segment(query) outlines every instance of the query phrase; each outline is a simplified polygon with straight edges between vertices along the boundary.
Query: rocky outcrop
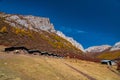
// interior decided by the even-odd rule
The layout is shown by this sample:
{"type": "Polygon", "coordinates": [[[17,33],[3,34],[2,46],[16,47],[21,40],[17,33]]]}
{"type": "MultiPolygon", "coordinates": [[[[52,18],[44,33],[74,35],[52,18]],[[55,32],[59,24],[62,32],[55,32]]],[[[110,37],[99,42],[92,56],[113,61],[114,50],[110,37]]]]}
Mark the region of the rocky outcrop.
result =
{"type": "Polygon", "coordinates": [[[49,18],[37,17],[29,15],[28,16],[18,15],[13,15],[7,14],[9,15],[4,15],[5,18],[7,23],[9,23],[11,26],[16,27],[23,27],[38,31],[41,30],[47,31],[50,32],[55,32],[55,30],[53,24],[51,23],[50,22],[49,18]]]}

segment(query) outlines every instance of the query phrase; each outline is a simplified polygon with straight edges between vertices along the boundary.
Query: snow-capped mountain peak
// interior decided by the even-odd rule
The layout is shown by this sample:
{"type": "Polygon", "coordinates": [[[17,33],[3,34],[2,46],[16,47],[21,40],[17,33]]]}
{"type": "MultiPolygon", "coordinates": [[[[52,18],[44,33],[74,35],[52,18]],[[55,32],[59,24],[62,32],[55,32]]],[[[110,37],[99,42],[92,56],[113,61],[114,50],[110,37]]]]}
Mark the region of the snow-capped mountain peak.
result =
{"type": "Polygon", "coordinates": [[[116,43],[115,44],[111,49],[110,51],[120,50],[120,41],[116,43]]]}
{"type": "Polygon", "coordinates": [[[93,46],[86,49],[85,48],[85,52],[94,53],[102,52],[111,48],[111,46],[109,45],[103,45],[99,46],[93,46]]]}

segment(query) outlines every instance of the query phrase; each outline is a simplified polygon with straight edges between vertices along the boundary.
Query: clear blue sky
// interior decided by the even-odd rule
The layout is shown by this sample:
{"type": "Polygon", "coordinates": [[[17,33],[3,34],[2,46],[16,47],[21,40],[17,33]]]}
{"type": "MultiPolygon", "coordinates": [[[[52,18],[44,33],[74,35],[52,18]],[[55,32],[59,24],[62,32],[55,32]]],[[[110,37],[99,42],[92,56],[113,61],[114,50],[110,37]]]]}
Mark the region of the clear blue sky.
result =
{"type": "Polygon", "coordinates": [[[56,29],[61,31],[68,36],[72,37],[84,46],[84,48],[86,48],[90,46],[97,45],[107,44],[112,45],[116,42],[120,41],[120,0],[0,0],[0,11],[7,13],[19,14],[32,15],[45,17],[49,17],[51,21],[54,25],[56,29]]]}

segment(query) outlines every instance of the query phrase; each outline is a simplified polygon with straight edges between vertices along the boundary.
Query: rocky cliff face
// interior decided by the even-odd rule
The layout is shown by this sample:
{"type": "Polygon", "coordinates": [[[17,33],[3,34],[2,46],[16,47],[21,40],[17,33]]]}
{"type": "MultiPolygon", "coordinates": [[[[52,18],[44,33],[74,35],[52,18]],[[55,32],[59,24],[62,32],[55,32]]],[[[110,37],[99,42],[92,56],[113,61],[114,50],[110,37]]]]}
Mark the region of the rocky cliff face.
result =
{"type": "Polygon", "coordinates": [[[4,14],[4,16],[6,20],[6,22],[10,24],[11,26],[16,27],[23,27],[38,31],[41,30],[42,30],[50,32],[55,32],[55,30],[53,24],[51,23],[50,22],[49,18],[37,17],[29,15],[29,16],[18,15],[4,14]]]}

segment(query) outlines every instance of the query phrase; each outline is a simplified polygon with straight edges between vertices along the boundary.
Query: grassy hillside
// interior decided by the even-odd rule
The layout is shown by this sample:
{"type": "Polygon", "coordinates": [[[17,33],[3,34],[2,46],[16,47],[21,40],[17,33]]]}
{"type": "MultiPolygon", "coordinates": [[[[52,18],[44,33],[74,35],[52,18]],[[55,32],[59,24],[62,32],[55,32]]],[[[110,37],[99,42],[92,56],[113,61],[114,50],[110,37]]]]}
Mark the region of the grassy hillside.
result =
{"type": "Polygon", "coordinates": [[[38,49],[42,51],[44,51],[56,53],[66,56],[71,54],[75,54],[73,55],[77,54],[78,55],[82,53],[82,51],[74,47],[71,43],[64,39],[58,36],[54,33],[53,33],[42,31],[37,32],[35,31],[24,28],[21,25],[21,29],[20,27],[15,27],[17,26],[13,27],[9,25],[9,24],[5,22],[4,18],[0,18],[0,43],[1,45],[14,46],[26,46],[27,48],[34,49],[38,49]]]}
{"type": "MultiPolygon", "coordinates": [[[[120,77],[116,74],[108,69],[106,65],[102,65],[97,63],[85,61],[74,59],[62,59],[49,57],[41,56],[24,55],[18,54],[19,55],[11,54],[7,54],[4,52],[0,52],[0,80],[120,80],[120,77]]],[[[0,48],[1,51],[4,47],[4,46],[0,48]]]]}
{"type": "Polygon", "coordinates": [[[120,50],[116,51],[110,51],[102,53],[97,56],[97,58],[104,59],[111,59],[109,60],[115,59],[120,57],[120,50]]]}

